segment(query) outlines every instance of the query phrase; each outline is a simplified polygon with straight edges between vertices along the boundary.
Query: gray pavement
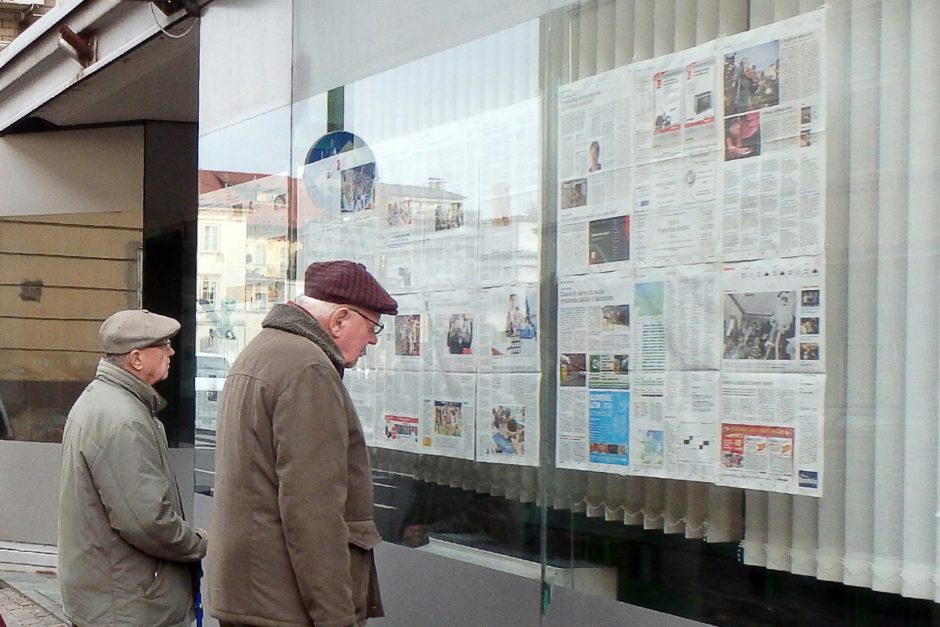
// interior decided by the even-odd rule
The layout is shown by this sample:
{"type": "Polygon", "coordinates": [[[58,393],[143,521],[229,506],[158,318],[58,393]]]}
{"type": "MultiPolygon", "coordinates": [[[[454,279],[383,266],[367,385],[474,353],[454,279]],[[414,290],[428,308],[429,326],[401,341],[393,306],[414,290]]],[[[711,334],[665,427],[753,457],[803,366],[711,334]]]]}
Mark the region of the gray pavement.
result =
{"type": "Polygon", "coordinates": [[[64,615],[57,579],[53,573],[37,572],[0,571],[0,614],[8,627],[67,627],[69,624],[64,615]]]}

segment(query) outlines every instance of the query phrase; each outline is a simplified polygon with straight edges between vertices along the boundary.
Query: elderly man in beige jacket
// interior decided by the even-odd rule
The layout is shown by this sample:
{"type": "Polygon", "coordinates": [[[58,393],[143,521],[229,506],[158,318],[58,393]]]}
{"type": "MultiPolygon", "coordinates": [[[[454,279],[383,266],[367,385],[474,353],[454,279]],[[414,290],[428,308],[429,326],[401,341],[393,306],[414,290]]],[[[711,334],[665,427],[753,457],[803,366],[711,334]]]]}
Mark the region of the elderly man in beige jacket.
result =
{"type": "Polygon", "coordinates": [[[204,531],[196,529],[186,521],[177,482],[170,463],[165,432],[156,415],[167,404],[151,385],[167,378],[173,351],[171,339],[180,329],[179,321],[143,310],[125,310],[112,315],[100,326],[99,339],[106,356],[98,364],[95,380],[88,385],[70,411],[63,436],[63,458],[61,470],[58,537],[59,579],[66,616],[78,627],[136,626],[143,627],[173,627],[190,625],[194,614],[190,565],[205,555],[207,543],[204,531]]]}
{"type": "Polygon", "coordinates": [[[342,380],[344,368],[351,367],[382,329],[381,314],[397,314],[397,304],[362,265],[347,260],[311,264],[305,275],[305,293],[292,303],[275,305],[262,324],[263,330],[249,343],[233,365],[222,392],[218,420],[215,495],[211,534],[214,540],[208,556],[209,611],[225,625],[244,625],[342,627],[364,624],[368,617],[383,615],[372,551],[381,539],[373,521],[373,497],[370,463],[359,419],[342,380]]]}

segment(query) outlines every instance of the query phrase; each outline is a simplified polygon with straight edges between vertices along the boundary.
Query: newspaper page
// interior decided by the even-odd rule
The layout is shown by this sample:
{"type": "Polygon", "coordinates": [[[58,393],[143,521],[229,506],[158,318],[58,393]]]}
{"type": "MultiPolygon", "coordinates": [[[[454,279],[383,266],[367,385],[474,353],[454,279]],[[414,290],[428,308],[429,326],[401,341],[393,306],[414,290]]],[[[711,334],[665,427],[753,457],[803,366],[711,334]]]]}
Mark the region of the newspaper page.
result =
{"type": "Polygon", "coordinates": [[[560,468],[595,471],[626,475],[630,462],[629,438],[631,390],[590,389],[585,388],[577,391],[559,390],[556,432],[556,466],[560,468]]]}
{"type": "Polygon", "coordinates": [[[464,459],[474,459],[474,437],[476,417],[476,376],[472,374],[442,373],[435,372],[426,376],[423,403],[423,415],[421,427],[421,447],[423,452],[464,459]]]}
{"type": "Polygon", "coordinates": [[[417,166],[420,177],[412,183],[419,189],[412,191],[420,205],[419,214],[424,222],[424,251],[427,289],[449,289],[456,285],[465,285],[474,281],[478,275],[477,232],[478,228],[478,179],[471,174],[477,161],[479,121],[474,119],[466,119],[424,130],[420,135],[421,146],[416,152],[420,160],[417,166]]]}
{"type": "Polygon", "coordinates": [[[720,434],[721,450],[718,483],[722,485],[822,497],[823,450],[822,446],[825,376],[817,374],[731,374],[723,373],[721,379],[720,434]]]}
{"type": "Polygon", "coordinates": [[[627,271],[615,271],[589,276],[562,277],[559,284],[558,327],[558,365],[556,458],[560,467],[588,469],[592,468],[607,472],[622,472],[629,461],[626,430],[629,408],[631,334],[630,321],[633,296],[633,280],[627,271]]]}
{"type": "Polygon", "coordinates": [[[825,173],[825,101],[821,81],[824,58],[824,11],[820,10],[722,39],[719,50],[723,69],[722,128],[722,258],[728,261],[761,258],[821,254],[824,242],[825,173]]]}
{"type": "Polygon", "coordinates": [[[376,232],[375,219],[371,216],[344,216],[334,218],[326,217],[319,219],[302,221],[298,228],[298,239],[300,243],[298,254],[297,267],[305,269],[312,262],[345,259],[361,263],[372,271],[376,271],[376,232]]]}
{"type": "Polygon", "coordinates": [[[716,46],[712,42],[695,48],[636,64],[634,71],[635,103],[633,121],[635,152],[632,235],[633,259],[638,265],[661,265],[716,261],[718,250],[718,213],[717,209],[719,162],[716,125],[717,95],[716,46]]]}
{"type": "Polygon", "coordinates": [[[480,351],[481,343],[478,330],[474,326],[480,324],[480,290],[455,290],[446,292],[435,292],[428,294],[428,305],[430,321],[430,335],[432,362],[432,370],[439,372],[476,372],[476,361],[480,351]]]}
{"type": "Polygon", "coordinates": [[[622,67],[560,87],[558,94],[558,261],[558,273],[564,275],[619,269],[628,266],[630,258],[630,166],[629,67],[622,67]]]}
{"type": "Polygon", "coordinates": [[[415,452],[420,451],[422,414],[425,382],[426,374],[418,372],[386,370],[381,372],[378,387],[383,393],[378,402],[379,411],[374,436],[375,446],[415,452]]]}
{"type": "Polygon", "coordinates": [[[494,462],[517,465],[537,466],[539,461],[539,415],[538,411],[539,373],[526,374],[480,374],[477,378],[476,460],[480,462],[494,462]]]}
{"type": "Polygon", "coordinates": [[[537,284],[518,284],[483,289],[481,303],[484,308],[479,326],[481,346],[477,368],[481,372],[537,372],[539,368],[539,348],[538,325],[539,301],[537,284]]]}
{"type": "Polygon", "coordinates": [[[646,268],[637,270],[633,313],[633,340],[635,369],[645,371],[718,370],[720,366],[720,275],[718,264],[698,264],[665,268],[646,268]]]}
{"type": "Polygon", "coordinates": [[[621,271],[595,275],[563,278],[559,281],[558,327],[559,383],[561,387],[628,389],[631,340],[630,318],[633,301],[633,279],[628,273],[621,271]]]}
{"type": "Polygon", "coordinates": [[[633,247],[634,259],[638,265],[651,266],[713,261],[717,259],[718,225],[716,206],[718,176],[717,151],[710,151],[635,166],[635,177],[633,221],[633,247]]]}
{"type": "Polygon", "coordinates": [[[424,222],[421,213],[423,203],[410,186],[380,183],[377,196],[379,205],[385,209],[376,221],[376,264],[375,277],[391,293],[413,292],[425,287],[426,282],[425,271],[427,267],[424,254],[424,222]]]}
{"type": "Polygon", "coordinates": [[[424,294],[399,294],[395,296],[398,303],[398,313],[393,316],[384,316],[385,330],[378,337],[379,342],[375,350],[380,355],[376,365],[391,370],[429,370],[431,363],[431,350],[429,334],[428,313],[424,294]]]}
{"type": "Polygon", "coordinates": [[[631,463],[630,474],[714,483],[716,476],[716,459],[719,444],[717,434],[719,399],[719,373],[715,371],[697,372],[633,373],[630,437],[631,463]]]}
{"type": "Polygon", "coordinates": [[[775,259],[724,265],[722,269],[722,315],[723,319],[722,370],[740,372],[823,372],[825,355],[824,276],[821,257],[797,257],[788,259],[775,259]]]}
{"type": "Polygon", "coordinates": [[[489,286],[520,282],[537,282],[539,278],[541,192],[540,181],[539,99],[534,98],[480,115],[479,197],[480,201],[479,242],[479,285],[489,286]]]}
{"type": "Polygon", "coordinates": [[[380,143],[374,148],[381,166],[376,187],[376,234],[381,282],[394,292],[406,292],[427,289],[438,289],[472,280],[477,274],[478,179],[475,167],[479,145],[479,121],[473,117],[400,136],[380,143]]]}

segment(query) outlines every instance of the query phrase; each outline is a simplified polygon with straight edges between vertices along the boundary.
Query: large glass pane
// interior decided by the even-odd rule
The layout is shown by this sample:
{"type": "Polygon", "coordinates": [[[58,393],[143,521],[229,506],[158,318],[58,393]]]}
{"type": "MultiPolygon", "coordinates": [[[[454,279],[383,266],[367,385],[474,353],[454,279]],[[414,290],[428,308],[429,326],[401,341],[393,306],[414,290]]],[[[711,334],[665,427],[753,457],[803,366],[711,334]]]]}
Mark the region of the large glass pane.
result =
{"type": "Polygon", "coordinates": [[[214,468],[216,424],[219,398],[231,365],[244,347],[261,329],[261,323],[272,306],[289,300],[289,287],[295,275],[293,262],[295,243],[290,226],[292,219],[291,187],[286,172],[289,155],[289,109],[282,108],[207,133],[200,138],[198,237],[196,277],[196,376],[195,380],[196,426],[196,490],[211,495],[214,468]]]}
{"type": "Polygon", "coordinates": [[[940,60],[934,38],[940,15],[934,7],[896,2],[646,2],[594,0],[552,7],[545,97],[556,112],[546,135],[556,200],[558,288],[557,329],[557,397],[553,456],[543,470],[553,512],[547,516],[546,564],[561,553],[573,571],[600,567],[610,573],[609,585],[568,583],[546,570],[546,582],[558,586],[544,618],[550,622],[568,618],[576,592],[588,587],[602,596],[714,624],[935,624],[936,342],[919,334],[936,301],[911,285],[934,285],[921,271],[936,264],[937,223],[924,209],[936,187],[937,160],[912,116],[938,97],[932,82],[910,90],[899,82],[909,53],[931,68],[940,60]]]}
{"type": "Polygon", "coordinates": [[[583,624],[605,618],[640,619],[644,608],[667,613],[644,618],[663,625],[679,616],[721,625],[930,623],[936,613],[937,469],[936,213],[929,210],[938,190],[937,134],[926,120],[939,95],[934,81],[940,13],[933,2],[596,0],[577,2],[378,3],[338,1],[292,3],[291,105],[203,135],[200,231],[197,420],[204,443],[211,444],[215,401],[228,368],[272,304],[297,295],[309,262],[340,258],[364,262],[401,304],[379,341],[345,378],[372,448],[377,522],[394,550],[380,548],[392,611],[407,625],[436,614],[439,597],[414,589],[465,586],[451,614],[484,624],[583,624]]]}
{"type": "MultiPolygon", "coordinates": [[[[314,261],[345,258],[363,262],[399,302],[399,315],[388,318],[378,343],[345,377],[371,445],[375,472],[377,524],[385,540],[472,567],[484,566],[508,575],[522,601],[507,609],[500,603],[480,608],[479,621],[504,620],[526,625],[538,621],[540,557],[539,487],[541,350],[541,108],[539,66],[542,27],[539,3],[460,5],[413,2],[382,5],[366,2],[294,3],[293,164],[297,189],[298,269],[314,261]],[[325,56],[320,42],[339,24],[353,31],[361,47],[338,47],[325,56]]],[[[401,601],[409,583],[384,569],[401,568],[393,553],[384,553],[379,566],[393,610],[428,616],[432,605],[401,601]]],[[[481,581],[470,578],[464,602],[471,602],[481,581]]]]}

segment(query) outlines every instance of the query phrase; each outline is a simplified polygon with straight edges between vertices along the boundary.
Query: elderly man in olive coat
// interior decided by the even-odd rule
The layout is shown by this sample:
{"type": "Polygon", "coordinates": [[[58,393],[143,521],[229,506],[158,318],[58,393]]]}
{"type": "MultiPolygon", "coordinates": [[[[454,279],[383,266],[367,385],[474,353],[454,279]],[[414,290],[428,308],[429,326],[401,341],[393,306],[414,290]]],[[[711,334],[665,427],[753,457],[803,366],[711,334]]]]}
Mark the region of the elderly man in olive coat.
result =
{"type": "Polygon", "coordinates": [[[179,489],[169,458],[165,432],[156,415],[167,404],[151,385],[167,378],[173,349],[170,340],[180,329],[179,321],[143,310],[125,310],[112,315],[100,326],[99,339],[106,356],[98,364],[95,380],[88,385],[70,411],[64,430],[60,490],[58,538],[59,580],[66,615],[76,627],[135,626],[166,627],[189,626],[193,617],[191,564],[205,556],[207,543],[204,531],[196,529],[185,520],[179,489]]]}
{"type": "Polygon", "coordinates": [[[222,393],[218,421],[214,509],[210,532],[214,540],[208,556],[209,610],[225,625],[244,625],[341,627],[364,624],[367,618],[382,615],[372,549],[381,539],[373,521],[373,497],[370,463],[359,419],[342,380],[344,368],[352,366],[381,330],[380,315],[397,313],[397,304],[362,265],[346,260],[310,264],[305,275],[305,293],[291,303],[274,305],[258,333],[233,364],[222,393]]]}

